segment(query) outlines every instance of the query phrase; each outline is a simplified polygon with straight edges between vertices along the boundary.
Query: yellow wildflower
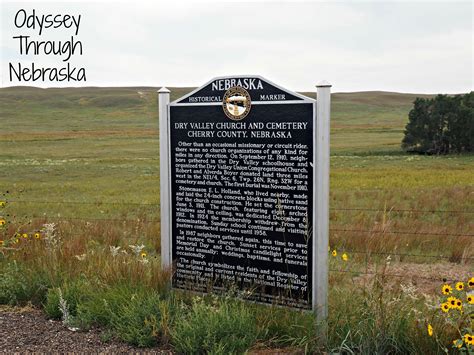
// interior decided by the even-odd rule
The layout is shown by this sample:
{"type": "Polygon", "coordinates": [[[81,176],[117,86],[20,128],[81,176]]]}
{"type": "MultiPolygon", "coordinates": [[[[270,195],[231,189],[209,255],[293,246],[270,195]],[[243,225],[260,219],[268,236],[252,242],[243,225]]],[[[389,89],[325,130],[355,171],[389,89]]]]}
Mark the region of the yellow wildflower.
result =
{"type": "Polygon", "coordinates": [[[450,308],[455,308],[457,299],[457,298],[452,296],[447,298],[447,304],[448,304],[450,308]]]}
{"type": "Polygon", "coordinates": [[[463,340],[461,339],[455,339],[457,340],[453,340],[453,345],[459,349],[461,348],[463,344],[463,340]]]}
{"type": "Polygon", "coordinates": [[[451,294],[452,291],[452,287],[449,285],[446,284],[442,286],[442,293],[445,295],[451,294]]]}
{"type": "Polygon", "coordinates": [[[7,222],[3,219],[0,219],[0,227],[5,225],[6,223],[7,222]]]}
{"type": "Polygon", "coordinates": [[[474,294],[468,294],[467,297],[467,302],[470,304],[474,304],[474,294]]]}
{"type": "Polygon", "coordinates": [[[444,303],[442,303],[441,306],[442,311],[446,313],[449,311],[450,307],[450,305],[446,302],[444,303]]]}
{"type": "Polygon", "coordinates": [[[427,331],[428,331],[428,335],[431,336],[433,335],[433,328],[431,324],[428,324],[427,331]]]}
{"type": "Polygon", "coordinates": [[[474,335],[470,334],[465,334],[464,337],[464,342],[469,345],[474,345],[474,335]]]}
{"type": "Polygon", "coordinates": [[[0,207],[5,207],[6,206],[6,202],[4,201],[0,201],[0,207]]]}
{"type": "Polygon", "coordinates": [[[474,277],[470,278],[468,281],[468,285],[470,288],[474,288],[474,277]]]}
{"type": "Polygon", "coordinates": [[[455,288],[459,291],[465,290],[464,289],[464,283],[462,282],[458,282],[457,284],[456,282],[455,288]]]}
{"type": "Polygon", "coordinates": [[[462,301],[458,299],[457,298],[455,306],[452,308],[456,308],[460,310],[462,309],[462,301]]]}
{"type": "Polygon", "coordinates": [[[337,251],[334,249],[332,252],[332,256],[335,257],[337,256],[337,251]]]}
{"type": "Polygon", "coordinates": [[[28,234],[27,233],[23,233],[22,236],[25,240],[26,239],[28,238],[28,234]]]}
{"type": "Polygon", "coordinates": [[[342,256],[342,260],[344,261],[348,261],[349,258],[347,254],[345,252],[342,256]]]}
{"type": "Polygon", "coordinates": [[[142,258],[146,258],[147,257],[147,253],[145,252],[141,252],[141,254],[140,254],[142,258]]]}
{"type": "Polygon", "coordinates": [[[34,234],[35,239],[40,239],[41,237],[40,232],[39,234],[38,232],[34,234]]]}

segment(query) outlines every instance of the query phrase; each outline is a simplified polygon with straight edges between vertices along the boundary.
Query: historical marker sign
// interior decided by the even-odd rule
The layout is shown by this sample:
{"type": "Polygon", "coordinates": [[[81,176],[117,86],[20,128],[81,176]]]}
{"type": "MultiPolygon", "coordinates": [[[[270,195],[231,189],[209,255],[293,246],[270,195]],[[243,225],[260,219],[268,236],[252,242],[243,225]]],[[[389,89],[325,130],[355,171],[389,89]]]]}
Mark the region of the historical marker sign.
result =
{"type": "Polygon", "coordinates": [[[165,234],[168,227],[171,241],[169,248],[169,264],[173,265],[173,287],[201,291],[218,290],[233,287],[248,291],[249,298],[260,302],[280,304],[302,308],[311,308],[313,296],[313,247],[312,228],[315,207],[313,161],[315,134],[315,100],[282,88],[259,76],[216,78],[189,94],[169,104],[167,133],[169,154],[166,162],[169,173],[169,226],[165,220],[165,234]]]}

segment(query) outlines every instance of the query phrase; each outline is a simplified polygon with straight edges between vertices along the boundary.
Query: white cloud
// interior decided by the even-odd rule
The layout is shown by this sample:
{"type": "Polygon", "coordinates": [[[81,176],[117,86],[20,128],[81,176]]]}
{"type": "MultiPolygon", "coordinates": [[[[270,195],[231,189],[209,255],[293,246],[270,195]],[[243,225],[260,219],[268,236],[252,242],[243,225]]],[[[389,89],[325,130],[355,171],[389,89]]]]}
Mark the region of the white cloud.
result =
{"type": "MultiPolygon", "coordinates": [[[[32,58],[19,58],[16,42],[11,39],[11,34],[19,31],[12,26],[12,16],[18,8],[36,8],[37,12],[83,14],[79,38],[84,43],[84,56],[71,59],[72,64],[86,67],[88,80],[85,85],[107,85],[198,86],[215,76],[235,74],[259,74],[295,90],[313,90],[316,82],[326,79],[333,83],[335,91],[380,90],[423,92],[458,92],[473,89],[472,49],[472,3],[468,2],[454,4],[433,2],[418,4],[400,1],[387,3],[350,1],[344,2],[295,1],[229,1],[212,2],[190,1],[155,1],[119,2],[115,1],[48,3],[41,2],[23,3],[2,3],[2,85],[12,85],[4,78],[9,61],[27,60],[32,58]]],[[[55,59],[42,56],[36,62],[46,65],[61,65],[55,59]]],[[[65,33],[58,33],[47,38],[61,38],[65,33]]]]}

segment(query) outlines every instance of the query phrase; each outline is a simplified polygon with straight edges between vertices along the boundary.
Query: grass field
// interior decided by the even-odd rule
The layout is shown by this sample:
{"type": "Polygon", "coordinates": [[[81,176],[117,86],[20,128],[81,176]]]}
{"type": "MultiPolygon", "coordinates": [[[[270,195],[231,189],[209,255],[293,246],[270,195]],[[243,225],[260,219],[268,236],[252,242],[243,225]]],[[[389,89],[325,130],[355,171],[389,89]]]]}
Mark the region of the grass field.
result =
{"type": "MultiPolygon", "coordinates": [[[[133,218],[138,216],[148,219],[159,219],[159,152],[156,90],[149,88],[107,88],[42,89],[21,87],[0,90],[2,126],[0,160],[0,192],[9,191],[9,199],[13,201],[10,205],[11,215],[34,217],[48,216],[58,218],[133,218]]],[[[391,209],[472,211],[472,201],[474,156],[414,156],[403,154],[399,149],[407,114],[416,95],[379,92],[333,94],[331,153],[331,190],[332,224],[333,228],[370,229],[381,219],[381,214],[373,211],[347,211],[347,209],[391,209]]],[[[413,214],[390,212],[391,227],[402,231],[466,233],[473,228],[471,214],[418,213],[413,214]]],[[[172,101],[192,89],[172,89],[172,101]]],[[[355,236],[345,233],[344,238],[355,236]]]]}
{"type": "MultiPolygon", "coordinates": [[[[0,89],[0,199],[9,202],[1,212],[9,222],[3,232],[5,241],[14,232],[34,232],[47,222],[56,222],[56,233],[62,237],[61,251],[49,249],[30,238],[0,254],[2,302],[45,304],[52,316],[58,317],[56,287],[61,287],[79,322],[86,326],[97,323],[112,329],[123,339],[145,347],[157,339],[167,340],[181,352],[202,351],[229,352],[223,343],[215,342],[216,349],[203,349],[193,332],[204,322],[214,326],[209,332],[218,332],[218,322],[228,322],[242,331],[241,338],[245,339],[236,352],[249,347],[289,347],[293,349],[317,350],[314,334],[297,330],[312,322],[311,316],[277,310],[249,313],[239,302],[225,299],[196,301],[185,295],[166,296],[165,276],[159,267],[159,149],[156,87],[43,89],[18,87],[0,89]],[[162,315],[154,321],[135,308],[138,318],[116,319],[117,314],[123,314],[122,303],[132,293],[145,298],[150,310],[162,315]],[[119,260],[110,255],[109,246],[135,244],[145,244],[148,264],[134,258],[119,260]],[[115,304],[106,315],[97,313],[98,296],[115,304]],[[206,319],[209,309],[223,310],[213,320],[206,319]],[[141,331],[137,334],[118,325],[127,322],[141,331]],[[149,289],[156,291],[156,299],[145,297],[149,289]],[[185,318],[177,304],[184,304],[188,312],[185,318]],[[135,323],[143,324],[143,316],[148,323],[145,331],[135,323]],[[93,294],[96,289],[101,290],[96,298],[93,294]],[[86,262],[78,259],[87,254],[86,262]]],[[[446,325],[437,342],[425,336],[426,320],[442,326],[426,303],[433,302],[443,279],[468,280],[474,268],[474,156],[429,156],[407,155],[399,149],[408,112],[416,95],[381,92],[332,94],[331,151],[331,248],[338,250],[338,257],[331,258],[331,268],[330,349],[350,349],[364,353],[439,352],[454,339],[456,327],[446,325]],[[345,251],[349,256],[349,262],[342,262],[339,257],[345,251]],[[414,297],[406,288],[415,285],[414,297]],[[414,307],[426,314],[413,314],[414,307]],[[389,277],[390,273],[405,277],[389,277]]],[[[192,88],[171,88],[173,101],[192,88]]]]}

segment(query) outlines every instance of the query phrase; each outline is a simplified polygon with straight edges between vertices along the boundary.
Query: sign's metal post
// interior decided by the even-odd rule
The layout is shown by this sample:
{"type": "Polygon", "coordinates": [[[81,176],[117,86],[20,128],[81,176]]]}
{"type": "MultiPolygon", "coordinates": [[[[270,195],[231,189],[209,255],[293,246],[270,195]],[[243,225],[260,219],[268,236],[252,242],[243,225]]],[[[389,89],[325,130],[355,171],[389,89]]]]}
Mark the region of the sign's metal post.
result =
{"type": "Polygon", "coordinates": [[[160,197],[161,229],[161,261],[162,269],[166,269],[171,266],[170,219],[171,208],[170,203],[170,185],[169,166],[170,162],[169,157],[169,116],[170,90],[164,87],[162,87],[158,92],[159,127],[160,149],[160,197]]]}
{"type": "Polygon", "coordinates": [[[330,151],[330,116],[331,84],[325,81],[316,85],[317,89],[316,118],[315,126],[316,130],[315,141],[313,147],[313,153],[315,164],[313,165],[315,181],[314,192],[313,196],[315,211],[313,218],[313,296],[312,305],[316,315],[321,341],[325,342],[327,338],[328,292],[328,256],[329,234],[329,173],[330,151]]]}

